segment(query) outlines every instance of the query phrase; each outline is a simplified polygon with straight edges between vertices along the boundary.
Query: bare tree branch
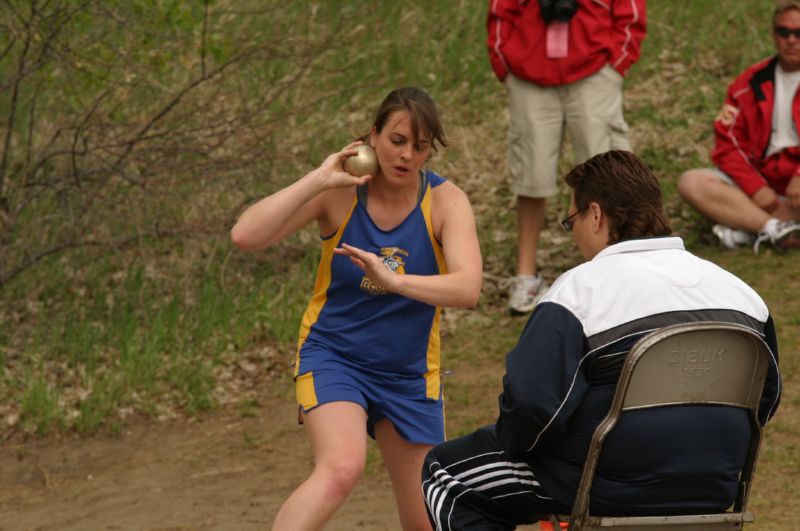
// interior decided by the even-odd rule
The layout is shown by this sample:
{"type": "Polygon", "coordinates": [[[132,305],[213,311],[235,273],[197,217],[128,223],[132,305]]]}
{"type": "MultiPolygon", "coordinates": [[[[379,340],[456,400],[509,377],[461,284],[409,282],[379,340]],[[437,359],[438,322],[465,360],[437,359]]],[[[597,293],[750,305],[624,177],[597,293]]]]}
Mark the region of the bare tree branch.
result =
{"type": "Polygon", "coordinates": [[[216,10],[216,5],[204,0],[202,18],[193,19],[197,32],[177,32],[171,25],[152,24],[153,13],[141,14],[124,3],[110,6],[95,0],[37,0],[37,16],[29,21],[20,9],[6,16],[15,33],[2,46],[7,49],[1,77],[13,79],[3,97],[5,110],[15,109],[14,137],[5,142],[4,190],[9,214],[0,220],[0,287],[45,258],[78,247],[110,248],[138,245],[142,237],[164,237],[170,234],[159,226],[171,226],[189,237],[203,232],[187,229],[186,220],[218,227],[222,203],[239,203],[253,192],[252,180],[268,181],[279,178],[271,173],[276,161],[286,161],[293,155],[276,149],[298,135],[292,127],[295,113],[308,116],[327,111],[325,101],[353,89],[346,83],[325,83],[321,92],[317,83],[321,76],[335,78],[365,55],[330,58],[341,43],[354,37],[329,24],[310,23],[308,34],[291,33],[291,28],[304,27],[306,14],[269,0],[269,8],[251,14],[269,19],[277,8],[297,17],[297,24],[285,24],[268,33],[247,17],[216,10]],[[18,94],[15,105],[10,105],[14,85],[18,94]],[[20,62],[26,36],[29,46],[20,62]]]}
{"type": "Polygon", "coordinates": [[[112,169],[116,170],[127,157],[136,144],[141,141],[149,130],[160,120],[165,116],[191,91],[208,81],[218,76],[230,67],[256,52],[261,47],[257,46],[253,46],[245,50],[227,61],[210,72],[191,82],[185,86],[166,103],[131,139],[126,142],[126,147],[124,151],[113,165],[112,169]]]}
{"type": "Polygon", "coordinates": [[[88,149],[85,139],[83,148],[80,152],[76,149],[80,136],[87,124],[95,113],[103,100],[107,97],[111,90],[104,90],[96,99],[85,115],[81,123],[75,129],[70,153],[70,157],[72,166],[72,174],[74,181],[77,186],[80,186],[80,180],[77,161],[77,155],[86,153],[88,149]]]}
{"type": "Polygon", "coordinates": [[[22,73],[25,68],[25,63],[32,37],[32,32],[29,30],[33,22],[35,3],[31,7],[32,12],[31,17],[26,23],[27,30],[22,50],[18,60],[17,74],[12,86],[12,90],[7,119],[5,139],[4,138],[2,156],[0,159],[0,202],[0,210],[7,215],[8,209],[7,200],[5,192],[5,181],[12,137],[17,109],[17,103],[19,95],[20,86],[23,78],[22,73]]]}
{"type": "Polygon", "coordinates": [[[220,234],[226,230],[223,224],[213,230],[207,226],[199,227],[184,227],[163,229],[157,225],[149,231],[133,234],[114,240],[101,240],[89,238],[80,240],[72,240],[43,249],[33,254],[27,255],[25,260],[9,270],[0,272],[0,288],[26,270],[35,265],[43,259],[66,250],[91,247],[98,247],[119,250],[147,238],[154,238],[158,239],[170,237],[220,234]]]}
{"type": "Polygon", "coordinates": [[[5,49],[4,48],[0,54],[0,61],[2,61],[4,57],[8,54],[13,47],[16,42],[16,38],[12,36],[9,41],[5,49]]]}
{"type": "Polygon", "coordinates": [[[201,43],[201,77],[205,76],[206,72],[206,51],[207,35],[208,13],[209,6],[208,4],[208,0],[204,0],[204,9],[202,30],[201,43]]]}

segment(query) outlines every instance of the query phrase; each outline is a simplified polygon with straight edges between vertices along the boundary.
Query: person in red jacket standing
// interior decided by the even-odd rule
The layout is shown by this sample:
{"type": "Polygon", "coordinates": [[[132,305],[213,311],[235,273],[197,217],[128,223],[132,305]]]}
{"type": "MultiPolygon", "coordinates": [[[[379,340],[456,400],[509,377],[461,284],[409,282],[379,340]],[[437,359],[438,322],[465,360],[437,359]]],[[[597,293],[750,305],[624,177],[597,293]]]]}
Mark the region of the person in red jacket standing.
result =
{"type": "Polygon", "coordinates": [[[777,54],[748,68],[729,86],[724,105],[714,122],[715,144],[710,156],[716,167],[690,170],[681,175],[677,190],[685,200],[717,224],[712,229],[724,247],[732,248],[752,243],[754,233],[756,253],[761,242],[769,242],[778,252],[800,247],[800,173],[800,140],[798,134],[800,117],[800,0],[777,0],[773,16],[773,35],[777,54]]]}
{"type": "Polygon", "coordinates": [[[566,124],[574,149],[577,164],[594,155],[612,149],[631,150],[622,110],[622,82],[629,68],[638,58],[646,30],[645,0],[489,0],[488,45],[492,67],[498,79],[505,84],[508,92],[510,112],[508,161],[511,175],[511,190],[517,197],[517,238],[518,248],[516,274],[510,289],[509,308],[512,314],[530,313],[547,288],[537,269],[536,259],[540,234],[545,222],[546,199],[557,193],[557,166],[566,124]]]}

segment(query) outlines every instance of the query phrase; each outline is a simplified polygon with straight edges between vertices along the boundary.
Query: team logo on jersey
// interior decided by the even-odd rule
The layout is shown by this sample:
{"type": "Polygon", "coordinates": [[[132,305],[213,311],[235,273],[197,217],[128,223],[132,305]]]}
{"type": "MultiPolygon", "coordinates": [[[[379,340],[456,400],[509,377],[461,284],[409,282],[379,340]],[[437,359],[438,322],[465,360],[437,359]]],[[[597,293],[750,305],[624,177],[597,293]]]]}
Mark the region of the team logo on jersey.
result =
{"type": "MultiPolygon", "coordinates": [[[[408,257],[408,252],[398,247],[382,247],[379,254],[383,257],[383,265],[397,274],[405,274],[404,264],[405,265],[403,257],[408,257]]],[[[383,288],[373,282],[365,275],[362,279],[360,285],[360,289],[372,295],[382,295],[387,293],[383,288]]]]}

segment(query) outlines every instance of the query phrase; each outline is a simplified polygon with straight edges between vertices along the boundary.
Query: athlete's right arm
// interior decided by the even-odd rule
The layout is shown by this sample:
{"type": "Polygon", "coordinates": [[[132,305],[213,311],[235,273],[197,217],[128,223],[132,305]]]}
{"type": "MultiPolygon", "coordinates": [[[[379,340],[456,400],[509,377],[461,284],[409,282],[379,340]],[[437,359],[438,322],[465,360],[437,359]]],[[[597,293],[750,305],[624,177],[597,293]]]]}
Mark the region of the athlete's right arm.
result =
{"type": "Polygon", "coordinates": [[[289,186],[257,202],[243,212],[231,231],[231,239],[238,248],[251,250],[267,248],[315,220],[322,226],[336,222],[329,219],[331,210],[327,205],[338,195],[332,190],[365,184],[372,176],[354,177],[342,169],[342,160],[357,153],[353,148],[361,142],[356,142],[349,145],[339,152],[331,155],[317,168],[289,186]]]}

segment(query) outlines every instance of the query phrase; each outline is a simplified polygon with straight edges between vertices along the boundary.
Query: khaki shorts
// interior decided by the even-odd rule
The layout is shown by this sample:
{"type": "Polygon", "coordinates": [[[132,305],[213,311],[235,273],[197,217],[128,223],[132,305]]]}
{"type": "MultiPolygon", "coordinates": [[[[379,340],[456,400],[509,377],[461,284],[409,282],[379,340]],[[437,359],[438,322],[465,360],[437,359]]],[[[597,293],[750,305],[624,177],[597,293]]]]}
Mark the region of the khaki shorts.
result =
{"type": "Polygon", "coordinates": [[[509,128],[509,166],[511,174],[511,190],[514,194],[529,197],[550,197],[557,193],[557,165],[566,126],[574,147],[576,162],[580,163],[594,155],[613,149],[632,150],[627,137],[628,127],[623,118],[622,105],[622,76],[609,65],[605,65],[602,69],[588,77],[567,85],[547,87],[524,81],[510,74],[505,81],[509,96],[510,123],[509,128]]]}
{"type": "Polygon", "coordinates": [[[722,171],[715,167],[704,168],[704,169],[713,173],[723,182],[729,185],[738,187],[734,180],[722,171]]]}

